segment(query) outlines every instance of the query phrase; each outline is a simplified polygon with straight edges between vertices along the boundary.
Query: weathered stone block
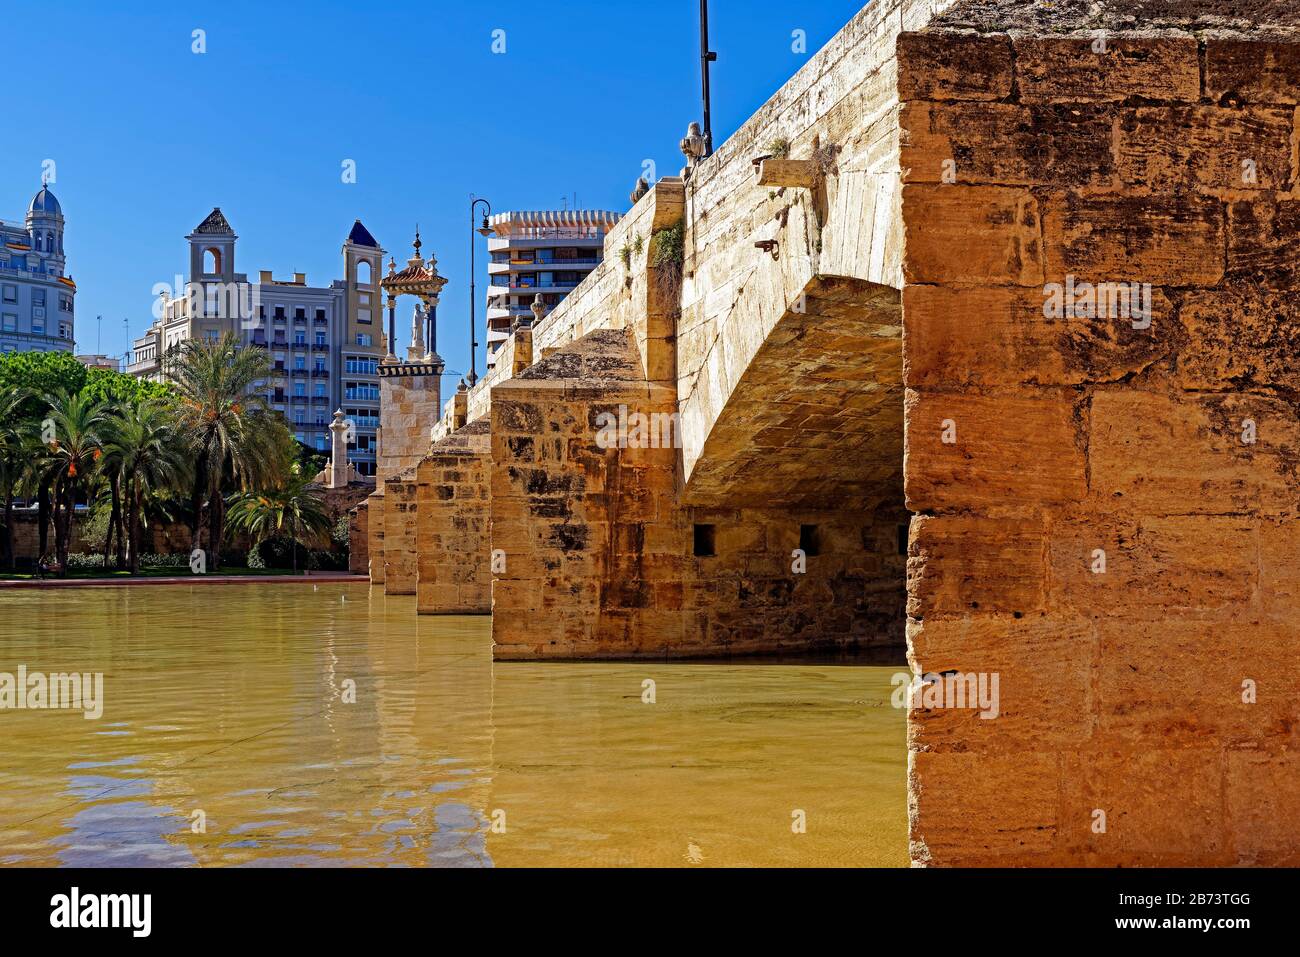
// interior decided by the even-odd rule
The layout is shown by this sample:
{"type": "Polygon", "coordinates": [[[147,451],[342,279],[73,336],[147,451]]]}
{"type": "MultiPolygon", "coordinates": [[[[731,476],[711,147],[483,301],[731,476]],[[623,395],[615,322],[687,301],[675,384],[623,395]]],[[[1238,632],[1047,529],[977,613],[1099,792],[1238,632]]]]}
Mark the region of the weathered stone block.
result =
{"type": "Polygon", "coordinates": [[[1262,612],[1291,627],[1300,614],[1300,536],[1297,537],[1295,519],[1264,521],[1259,526],[1259,596],[1262,612]]]}
{"type": "Polygon", "coordinates": [[[903,105],[899,120],[902,131],[901,157],[905,183],[1032,185],[1044,184],[1109,186],[1114,173],[1113,131],[1115,111],[1109,105],[1031,106],[997,103],[950,103],[918,102],[903,105]]]}
{"type": "Polygon", "coordinates": [[[1248,395],[1215,395],[1184,398],[1126,389],[1095,393],[1092,401],[1089,458],[1092,490],[1107,501],[1108,507],[1130,509],[1136,515],[1210,513],[1294,513],[1300,481],[1295,471],[1300,460],[1300,429],[1290,405],[1274,398],[1248,395]]]}
{"type": "Polygon", "coordinates": [[[1187,190],[1210,193],[1233,193],[1245,190],[1288,190],[1293,176],[1292,148],[1295,108],[1257,107],[1236,110],[1209,106],[1166,106],[1130,108],[1121,112],[1116,141],[1116,165],[1122,183],[1159,192],[1187,190]]]}
{"type": "Polygon", "coordinates": [[[1280,389],[1286,392],[1300,392],[1300,366],[1292,358],[1300,353],[1300,301],[1287,293],[1264,290],[1249,281],[1228,288],[1190,292],[1184,299],[1178,314],[1187,338],[1186,348],[1181,349],[1178,366],[1180,379],[1186,388],[1222,391],[1238,388],[1257,389],[1280,389]]]}
{"type": "Polygon", "coordinates": [[[908,624],[909,658],[920,674],[956,671],[961,675],[985,676],[985,691],[992,691],[991,677],[997,675],[996,708],[914,708],[909,714],[909,745],[915,750],[953,750],[1039,752],[1074,746],[1090,738],[1094,717],[1092,677],[1097,645],[1092,623],[1083,619],[1035,615],[1019,619],[1006,615],[981,614],[956,620],[938,619],[908,624]]]}
{"type": "Polygon", "coordinates": [[[1166,286],[1213,286],[1224,277],[1225,215],[1222,204],[1201,198],[1085,196],[1070,192],[1055,194],[1044,203],[1043,226],[1047,278],[1062,283],[1069,274],[1089,283],[1120,282],[1153,282],[1166,286]]]}
{"type": "Polygon", "coordinates": [[[1300,104],[1300,41],[1210,32],[1205,36],[1205,93],[1214,102],[1227,102],[1300,104]]]}
{"type": "Polygon", "coordinates": [[[1100,650],[1097,678],[1098,733],[1113,741],[1160,741],[1169,746],[1204,747],[1211,745],[1238,747],[1296,746],[1300,725],[1300,635],[1287,625],[1255,621],[1203,621],[1166,618],[1158,621],[1129,620],[1099,620],[1100,650]]]}
{"type": "Polygon", "coordinates": [[[1082,499],[1086,491],[1083,411],[1066,398],[1002,398],[945,393],[921,393],[908,389],[905,473],[907,505],[913,512],[1062,503],[1082,499]]]}
{"type": "Polygon", "coordinates": [[[1010,96],[1013,79],[1012,48],[1010,38],[1004,35],[987,36],[971,33],[929,31],[901,33],[897,40],[898,78],[898,99],[904,102],[915,100],[998,100],[1010,96]]]}
{"type": "Polygon", "coordinates": [[[1148,329],[1136,329],[1129,318],[1045,317],[1046,296],[1039,290],[1000,286],[980,287],[908,285],[902,294],[905,315],[904,358],[907,382],[913,389],[942,391],[1018,385],[1064,385],[1119,380],[1136,373],[1169,356],[1178,341],[1171,302],[1161,290],[1153,290],[1151,324],[1148,329]]]}
{"type": "Polygon", "coordinates": [[[1300,819],[1300,789],[1294,786],[1300,778],[1300,755],[1293,750],[1280,753],[1273,751],[1231,751],[1226,754],[1225,795],[1236,865],[1292,868],[1300,865],[1300,832],[1293,823],[1300,819]]]}
{"type": "Polygon", "coordinates": [[[1300,200],[1289,198],[1274,202],[1237,202],[1229,207],[1227,270],[1229,280],[1250,283],[1272,290],[1292,290],[1300,288],[1300,200]]]}
{"type": "Polygon", "coordinates": [[[1131,520],[1092,516],[1083,520],[1053,522],[1047,535],[1051,569],[1051,607],[1081,614],[1125,617],[1153,615],[1161,618],[1176,614],[1207,617],[1234,618],[1247,610],[1257,584],[1256,557],[1259,545],[1255,520],[1240,516],[1152,516],[1131,520]]]}
{"type": "Polygon", "coordinates": [[[1072,750],[1063,753],[1063,810],[1058,823],[1060,846],[1076,864],[1119,866],[1209,866],[1231,864],[1231,847],[1226,837],[1223,788],[1224,758],[1217,749],[1182,750],[1134,746],[1126,741],[1110,746],[1072,750]],[[1093,831],[1101,821],[1096,812],[1104,811],[1104,834],[1093,831]]]}
{"type": "Polygon", "coordinates": [[[1029,615],[1043,609],[1046,593],[1046,557],[1043,520],[1034,516],[1012,520],[961,516],[919,516],[913,519],[907,567],[908,591],[907,612],[912,618],[926,619],[995,613],[1029,615]]]}
{"type": "Polygon", "coordinates": [[[943,866],[1051,864],[1057,832],[1061,757],[1054,752],[993,753],[913,752],[909,760],[909,819],[913,861],[943,866]]]}
{"type": "Polygon", "coordinates": [[[1103,47],[1096,35],[1055,36],[1037,35],[1017,36],[1014,43],[1017,82],[1022,103],[1118,101],[1131,97],[1195,103],[1200,97],[1199,47],[1194,35],[1174,32],[1141,34],[1108,34],[1103,47]]]}
{"type": "Polygon", "coordinates": [[[969,283],[1041,286],[1044,280],[1038,201],[1026,190],[1003,187],[911,184],[903,188],[906,253],[904,259],[904,276],[908,283],[969,283]]]}

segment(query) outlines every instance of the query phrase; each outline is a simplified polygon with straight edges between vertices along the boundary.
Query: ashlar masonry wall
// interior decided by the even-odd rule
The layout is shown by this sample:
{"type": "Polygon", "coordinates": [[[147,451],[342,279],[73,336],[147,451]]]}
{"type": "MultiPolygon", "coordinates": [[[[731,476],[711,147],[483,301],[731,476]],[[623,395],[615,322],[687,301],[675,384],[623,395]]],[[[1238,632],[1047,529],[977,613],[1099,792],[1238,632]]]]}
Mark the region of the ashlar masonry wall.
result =
{"type": "Polygon", "coordinates": [[[631,329],[594,331],[492,391],[492,547],[505,561],[494,579],[493,632],[497,659],[567,657],[596,658],[677,657],[858,648],[900,644],[902,636],[905,558],[898,545],[905,517],[900,505],[869,512],[799,508],[694,508],[683,505],[677,443],[641,445],[631,429],[613,442],[601,430],[634,412],[670,417],[677,406],[673,389],[646,382],[631,329]]]}
{"type": "MultiPolygon", "coordinates": [[[[915,512],[908,572],[910,656],[918,672],[1000,675],[1000,714],[990,721],[971,709],[915,708],[909,727],[912,855],[919,864],[1209,865],[1300,864],[1300,536],[1300,406],[1295,348],[1300,322],[1300,202],[1297,195],[1300,48],[1295,28],[1265,34],[1211,29],[1203,19],[1133,33],[1111,3],[1085,33],[1034,4],[1004,33],[1006,3],[961,6],[940,25],[899,38],[903,186],[907,505],[915,512]],[[1104,284],[1137,289],[1130,304],[1104,284]]],[[[1300,25],[1300,4],[1267,5],[1300,25]]],[[[1154,4],[1177,15],[1206,4],[1154,4]]]]}
{"type": "Polygon", "coordinates": [[[437,442],[416,468],[416,511],[417,611],[422,614],[487,614],[491,612],[490,515],[490,439],[487,420],[478,420],[437,442]]]}

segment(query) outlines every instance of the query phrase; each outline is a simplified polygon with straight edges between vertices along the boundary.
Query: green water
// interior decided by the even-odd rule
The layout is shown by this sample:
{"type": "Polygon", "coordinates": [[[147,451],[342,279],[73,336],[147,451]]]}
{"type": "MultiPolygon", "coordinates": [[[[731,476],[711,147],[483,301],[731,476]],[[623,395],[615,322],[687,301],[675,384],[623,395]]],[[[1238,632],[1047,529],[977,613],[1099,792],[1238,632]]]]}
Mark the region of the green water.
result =
{"type": "Polygon", "coordinates": [[[416,616],[413,598],[389,597],[364,585],[245,584],[8,591],[0,594],[0,672],[103,672],[103,715],[95,721],[71,710],[0,710],[0,861],[9,865],[338,865],[567,866],[906,865],[905,713],[888,706],[895,665],[493,663],[488,618],[416,616]],[[796,810],[806,817],[806,833],[792,831],[796,810]],[[643,702],[645,679],[653,680],[655,703],[643,702]]]}

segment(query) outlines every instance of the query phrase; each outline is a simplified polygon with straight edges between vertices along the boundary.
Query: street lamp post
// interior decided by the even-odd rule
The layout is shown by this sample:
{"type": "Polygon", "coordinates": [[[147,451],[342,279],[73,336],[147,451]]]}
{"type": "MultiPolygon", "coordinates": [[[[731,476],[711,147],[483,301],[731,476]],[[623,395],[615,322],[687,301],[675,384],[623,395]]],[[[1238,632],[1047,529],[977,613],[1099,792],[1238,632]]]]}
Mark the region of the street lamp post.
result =
{"type": "Polygon", "coordinates": [[[704,156],[712,155],[713,149],[711,115],[710,63],[717,61],[717,54],[709,49],[708,20],[708,0],[700,0],[700,44],[703,115],[704,156]]]}
{"type": "Polygon", "coordinates": [[[481,202],[485,208],[481,226],[477,227],[477,232],[486,237],[492,233],[488,218],[491,214],[491,203],[484,198],[472,198],[470,214],[471,235],[469,292],[470,296],[470,340],[471,362],[467,381],[469,386],[473,387],[477,379],[476,370],[476,305],[475,282],[475,241],[474,237],[476,209],[481,202]]]}

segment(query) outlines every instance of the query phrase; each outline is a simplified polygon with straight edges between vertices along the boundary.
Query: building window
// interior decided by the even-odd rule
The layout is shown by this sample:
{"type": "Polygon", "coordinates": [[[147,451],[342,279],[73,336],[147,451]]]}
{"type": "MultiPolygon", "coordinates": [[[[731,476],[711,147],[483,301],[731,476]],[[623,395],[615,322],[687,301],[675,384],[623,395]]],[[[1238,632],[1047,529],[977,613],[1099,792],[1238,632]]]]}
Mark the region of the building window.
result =
{"type": "MultiPolygon", "coordinates": [[[[371,324],[371,314],[369,309],[360,309],[357,314],[357,319],[358,323],[371,324]]],[[[359,345],[363,343],[358,342],[359,345]]]]}
{"type": "Polygon", "coordinates": [[[314,389],[314,395],[317,397],[322,398],[326,397],[326,387],[324,383],[316,383],[314,389]]]}
{"type": "Polygon", "coordinates": [[[33,334],[43,335],[45,331],[44,319],[32,318],[31,329],[33,334]]]}
{"type": "Polygon", "coordinates": [[[294,360],[294,370],[305,370],[305,357],[301,355],[295,355],[294,360]]]}
{"type": "Polygon", "coordinates": [[[326,441],[324,435],[317,434],[315,438],[315,443],[317,451],[326,451],[326,441]]]}
{"type": "Polygon", "coordinates": [[[696,523],[694,529],[693,554],[697,557],[709,557],[715,555],[715,524],[700,524],[696,523]]]}
{"type": "Polygon", "coordinates": [[[820,537],[817,525],[800,525],[800,531],[799,548],[804,552],[805,556],[812,557],[820,554],[820,537]]]}
{"type": "MultiPolygon", "coordinates": [[[[370,334],[364,333],[356,333],[356,345],[364,347],[371,347],[371,338],[370,334]]],[[[369,321],[368,319],[363,321],[369,321]]]]}
{"type": "Polygon", "coordinates": [[[69,340],[73,339],[73,332],[71,324],[67,323],[60,323],[60,337],[69,340]]]}
{"type": "Polygon", "coordinates": [[[299,330],[295,330],[294,337],[294,344],[300,346],[305,345],[306,343],[305,331],[299,330]]]}
{"type": "Polygon", "coordinates": [[[306,316],[305,308],[301,307],[296,307],[294,315],[295,320],[305,320],[306,316]]]}
{"type": "Polygon", "coordinates": [[[46,290],[37,288],[32,290],[32,305],[42,307],[46,306],[46,290]]]}
{"type": "Polygon", "coordinates": [[[3,287],[3,301],[8,302],[17,302],[17,288],[15,285],[5,284],[3,287]]]}
{"type": "Polygon", "coordinates": [[[318,346],[323,346],[327,345],[326,334],[323,332],[317,332],[315,335],[315,344],[318,346]]]}
{"type": "Polygon", "coordinates": [[[357,401],[379,401],[379,391],[378,384],[349,382],[345,384],[345,399],[357,401]]]}
{"type": "Polygon", "coordinates": [[[294,419],[295,425],[304,425],[305,421],[305,414],[303,409],[296,409],[294,412],[294,419]]]}
{"type": "Polygon", "coordinates": [[[16,313],[3,313],[3,331],[11,332],[16,331],[16,327],[17,317],[16,313]]]}
{"type": "Polygon", "coordinates": [[[294,388],[293,395],[296,397],[305,397],[306,393],[305,384],[301,382],[295,382],[293,388],[294,388]]]}

